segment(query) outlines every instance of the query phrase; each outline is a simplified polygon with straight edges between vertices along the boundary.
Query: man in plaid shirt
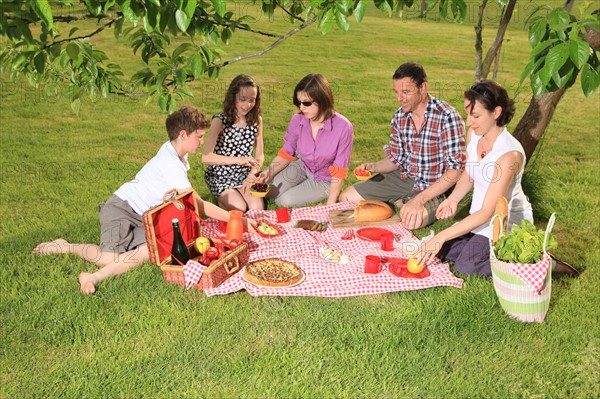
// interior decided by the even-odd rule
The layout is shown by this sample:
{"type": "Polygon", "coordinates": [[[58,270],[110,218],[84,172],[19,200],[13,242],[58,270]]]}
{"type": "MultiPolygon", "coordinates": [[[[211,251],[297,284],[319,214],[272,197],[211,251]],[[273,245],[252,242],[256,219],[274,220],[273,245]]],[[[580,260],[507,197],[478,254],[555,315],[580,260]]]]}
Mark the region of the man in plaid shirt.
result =
{"type": "Polygon", "coordinates": [[[361,164],[358,168],[367,170],[378,175],[369,180],[358,183],[346,189],[340,196],[340,201],[348,201],[356,203],[366,199],[393,202],[400,208],[401,221],[406,228],[414,229],[426,226],[434,222],[437,207],[445,197],[444,193],[454,186],[461,174],[465,163],[465,130],[463,121],[459,113],[450,105],[429,95],[427,91],[428,86],[426,73],[421,65],[414,63],[404,63],[393,74],[393,84],[396,97],[400,105],[391,122],[390,142],[384,148],[385,157],[377,162],[361,164]]]}

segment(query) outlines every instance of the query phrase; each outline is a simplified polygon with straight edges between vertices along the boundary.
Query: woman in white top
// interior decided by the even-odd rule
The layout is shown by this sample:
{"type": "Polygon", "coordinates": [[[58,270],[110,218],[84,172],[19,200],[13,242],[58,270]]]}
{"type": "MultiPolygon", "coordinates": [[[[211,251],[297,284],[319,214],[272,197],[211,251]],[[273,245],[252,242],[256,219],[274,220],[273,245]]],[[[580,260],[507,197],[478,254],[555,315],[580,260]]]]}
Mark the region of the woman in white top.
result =
{"type": "Polygon", "coordinates": [[[450,196],[440,204],[436,212],[436,218],[441,219],[449,218],[456,213],[459,201],[473,189],[473,195],[469,216],[459,222],[435,235],[432,239],[422,246],[416,255],[418,260],[428,264],[437,253],[440,259],[454,261],[456,271],[467,274],[492,275],[489,259],[489,224],[499,198],[503,196],[508,200],[509,206],[508,229],[514,224],[520,224],[523,218],[533,222],[532,209],[521,187],[521,180],[525,163],[525,156],[522,146],[505,128],[514,115],[514,101],[510,99],[506,90],[493,81],[484,80],[475,84],[465,92],[464,108],[467,113],[466,123],[470,128],[467,134],[467,161],[465,170],[450,196]]]}

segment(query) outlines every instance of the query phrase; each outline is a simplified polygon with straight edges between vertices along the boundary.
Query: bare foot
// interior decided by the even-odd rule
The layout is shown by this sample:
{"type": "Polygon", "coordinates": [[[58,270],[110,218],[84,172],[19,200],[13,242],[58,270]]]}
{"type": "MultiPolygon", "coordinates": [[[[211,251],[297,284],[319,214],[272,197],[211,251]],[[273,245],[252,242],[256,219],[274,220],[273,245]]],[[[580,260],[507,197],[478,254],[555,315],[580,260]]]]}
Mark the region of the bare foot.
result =
{"type": "Polygon", "coordinates": [[[93,278],[92,279],[92,274],[83,272],[81,274],[80,272],[78,279],[80,284],[80,288],[81,292],[87,294],[91,294],[95,293],[96,289],[93,278]]]}
{"type": "Polygon", "coordinates": [[[62,239],[57,239],[53,241],[41,243],[34,248],[32,252],[33,255],[45,255],[59,253],[64,253],[68,252],[68,244],[69,244],[66,240],[62,239]]]}

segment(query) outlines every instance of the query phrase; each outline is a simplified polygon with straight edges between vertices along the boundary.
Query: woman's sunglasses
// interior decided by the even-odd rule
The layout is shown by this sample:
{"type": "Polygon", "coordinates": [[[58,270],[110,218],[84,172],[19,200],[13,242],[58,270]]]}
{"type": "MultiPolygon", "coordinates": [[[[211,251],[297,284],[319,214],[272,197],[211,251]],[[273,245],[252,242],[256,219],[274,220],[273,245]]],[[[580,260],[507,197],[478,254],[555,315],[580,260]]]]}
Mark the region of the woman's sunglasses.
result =
{"type": "Polygon", "coordinates": [[[298,101],[299,105],[297,106],[303,105],[301,106],[309,107],[314,103],[316,102],[314,101],[298,101]]]}

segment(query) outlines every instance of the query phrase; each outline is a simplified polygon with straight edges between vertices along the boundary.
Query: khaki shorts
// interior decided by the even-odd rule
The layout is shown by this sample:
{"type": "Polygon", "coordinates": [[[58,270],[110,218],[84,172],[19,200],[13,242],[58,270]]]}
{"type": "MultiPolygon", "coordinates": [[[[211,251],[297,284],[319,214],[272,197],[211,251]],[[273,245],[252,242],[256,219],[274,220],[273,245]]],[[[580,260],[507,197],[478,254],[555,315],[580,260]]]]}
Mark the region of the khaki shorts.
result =
{"type": "MultiPolygon", "coordinates": [[[[365,199],[370,200],[378,200],[395,204],[400,199],[404,204],[419,193],[413,190],[414,184],[414,179],[409,178],[403,179],[400,176],[400,172],[397,168],[395,171],[379,174],[368,180],[357,183],[354,186],[355,190],[365,199]]],[[[439,205],[446,197],[443,193],[427,202],[424,206],[428,215],[427,225],[434,223],[437,220],[435,214],[439,205]]]]}
{"type": "Polygon", "coordinates": [[[101,229],[100,247],[103,251],[115,253],[123,253],[132,250],[146,242],[142,216],[136,213],[127,202],[113,194],[106,202],[98,206],[101,229]]]}

